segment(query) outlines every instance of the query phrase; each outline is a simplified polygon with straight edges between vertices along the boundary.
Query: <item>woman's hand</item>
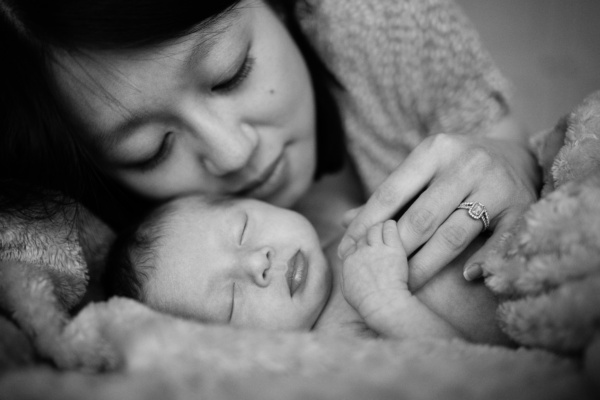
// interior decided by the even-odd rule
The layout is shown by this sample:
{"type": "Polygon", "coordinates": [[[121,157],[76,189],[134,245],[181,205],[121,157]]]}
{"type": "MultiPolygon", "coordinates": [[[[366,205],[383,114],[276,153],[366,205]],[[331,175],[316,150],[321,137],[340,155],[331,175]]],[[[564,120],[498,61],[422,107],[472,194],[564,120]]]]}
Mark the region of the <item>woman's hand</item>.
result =
{"type": "Polygon", "coordinates": [[[344,296],[348,302],[361,316],[370,327],[377,326],[389,319],[387,314],[388,306],[411,296],[407,286],[408,272],[407,258],[399,236],[395,221],[389,220],[384,223],[377,223],[369,228],[366,233],[349,252],[342,265],[342,289],[344,296]]]}
{"type": "Polygon", "coordinates": [[[456,209],[462,202],[477,202],[485,206],[489,217],[489,229],[493,234],[486,244],[467,261],[464,272],[465,277],[470,280],[481,276],[486,253],[491,249],[494,243],[519,217],[536,198],[539,181],[539,171],[534,157],[527,149],[523,141],[483,137],[476,138],[457,135],[440,134],[426,138],[379,187],[364,206],[348,213],[346,220],[351,221],[338,249],[339,256],[343,259],[372,225],[390,218],[406,208],[397,223],[397,228],[406,253],[412,257],[409,261],[409,284],[411,291],[415,291],[466,248],[469,243],[482,232],[483,222],[470,217],[466,209],[456,209]]]}

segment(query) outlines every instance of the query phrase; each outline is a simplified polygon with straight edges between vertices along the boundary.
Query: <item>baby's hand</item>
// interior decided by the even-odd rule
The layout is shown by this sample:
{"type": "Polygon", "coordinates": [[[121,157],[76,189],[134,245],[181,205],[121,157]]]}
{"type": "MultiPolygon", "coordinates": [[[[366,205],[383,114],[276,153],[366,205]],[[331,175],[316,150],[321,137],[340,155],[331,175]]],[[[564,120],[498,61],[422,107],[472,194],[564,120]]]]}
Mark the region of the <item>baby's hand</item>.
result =
{"type": "Polygon", "coordinates": [[[369,229],[366,236],[359,240],[353,252],[345,258],[342,268],[342,291],[349,304],[353,306],[368,324],[371,318],[375,318],[385,310],[387,306],[411,296],[407,286],[408,274],[408,267],[406,254],[401,242],[395,221],[389,220],[373,226],[369,229]]]}

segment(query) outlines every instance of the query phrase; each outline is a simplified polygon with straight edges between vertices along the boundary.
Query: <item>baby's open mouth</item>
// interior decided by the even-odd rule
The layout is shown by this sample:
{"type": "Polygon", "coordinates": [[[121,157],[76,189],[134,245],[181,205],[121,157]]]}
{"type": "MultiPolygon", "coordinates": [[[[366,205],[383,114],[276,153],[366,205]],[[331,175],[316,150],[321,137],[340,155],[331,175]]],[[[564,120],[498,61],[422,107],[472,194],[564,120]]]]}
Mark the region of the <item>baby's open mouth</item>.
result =
{"type": "Polygon", "coordinates": [[[299,287],[303,284],[306,279],[307,274],[308,270],[308,263],[304,254],[301,250],[298,250],[290,259],[288,262],[288,269],[286,273],[287,282],[290,290],[290,296],[293,296],[299,287]]]}

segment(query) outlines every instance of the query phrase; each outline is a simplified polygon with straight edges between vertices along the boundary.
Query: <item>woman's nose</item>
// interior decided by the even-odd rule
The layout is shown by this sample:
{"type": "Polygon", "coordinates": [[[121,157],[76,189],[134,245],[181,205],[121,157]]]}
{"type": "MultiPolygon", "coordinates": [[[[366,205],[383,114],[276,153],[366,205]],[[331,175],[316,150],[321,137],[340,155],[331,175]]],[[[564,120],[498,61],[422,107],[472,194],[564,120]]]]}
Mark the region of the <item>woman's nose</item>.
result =
{"type": "Polygon", "coordinates": [[[209,132],[203,136],[202,145],[203,147],[201,156],[203,164],[209,173],[215,176],[223,176],[240,170],[247,166],[255,153],[259,142],[256,130],[249,124],[242,123],[235,126],[224,124],[215,124],[209,132]]]}
{"type": "Polygon", "coordinates": [[[272,248],[268,246],[262,246],[264,247],[257,248],[250,251],[245,254],[245,259],[241,261],[244,266],[247,274],[259,287],[267,287],[271,281],[271,268],[274,252],[272,248]]]}

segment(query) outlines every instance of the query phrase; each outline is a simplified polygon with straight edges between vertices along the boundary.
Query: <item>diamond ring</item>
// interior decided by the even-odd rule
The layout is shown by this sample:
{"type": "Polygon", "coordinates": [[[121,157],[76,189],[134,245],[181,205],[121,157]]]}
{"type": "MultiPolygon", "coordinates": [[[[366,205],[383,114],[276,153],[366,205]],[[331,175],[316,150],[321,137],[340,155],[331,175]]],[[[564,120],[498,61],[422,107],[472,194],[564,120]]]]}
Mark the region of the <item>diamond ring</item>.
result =
{"type": "Polygon", "coordinates": [[[480,220],[483,225],[482,231],[486,231],[489,226],[489,217],[485,206],[478,202],[462,202],[456,209],[463,209],[467,210],[470,217],[476,220],[480,220]]]}

